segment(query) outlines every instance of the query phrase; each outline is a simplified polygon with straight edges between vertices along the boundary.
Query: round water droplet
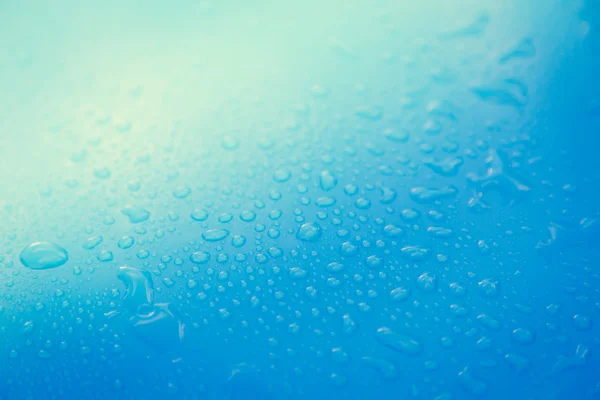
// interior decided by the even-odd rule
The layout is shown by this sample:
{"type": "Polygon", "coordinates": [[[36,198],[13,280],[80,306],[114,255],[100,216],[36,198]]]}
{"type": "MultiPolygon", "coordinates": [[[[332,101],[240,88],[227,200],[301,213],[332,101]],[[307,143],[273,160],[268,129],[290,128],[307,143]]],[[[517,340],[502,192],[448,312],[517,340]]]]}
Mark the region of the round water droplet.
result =
{"type": "Polygon", "coordinates": [[[118,242],[118,247],[121,249],[126,249],[130,248],[134,245],[135,241],[135,239],[131,236],[123,236],[118,242]]]}
{"type": "Polygon", "coordinates": [[[207,263],[210,259],[210,253],[209,253],[205,251],[198,251],[200,252],[195,252],[190,255],[190,261],[196,264],[203,264],[207,263]]]}
{"type": "Polygon", "coordinates": [[[355,255],[357,254],[359,250],[358,246],[357,246],[351,242],[345,242],[341,244],[340,251],[341,254],[346,257],[350,257],[355,255]]]}
{"type": "Polygon", "coordinates": [[[278,170],[273,174],[273,178],[275,182],[283,183],[287,181],[291,178],[292,174],[289,170],[281,169],[283,170],[278,170]]]}
{"type": "Polygon", "coordinates": [[[398,302],[402,301],[406,299],[410,296],[410,289],[403,287],[397,287],[390,292],[390,296],[393,301],[398,302]]]}
{"type": "Polygon", "coordinates": [[[336,273],[340,272],[344,270],[344,265],[338,262],[333,262],[327,265],[327,271],[331,273],[336,273]]]}
{"type": "Polygon", "coordinates": [[[247,210],[245,211],[243,211],[240,215],[240,219],[245,222],[251,222],[255,220],[256,218],[256,213],[252,212],[254,211],[247,210]]]}
{"type": "Polygon", "coordinates": [[[356,200],[355,204],[356,208],[363,210],[369,209],[371,205],[371,203],[369,199],[365,198],[360,198],[356,200]]]}
{"type": "Polygon", "coordinates": [[[437,282],[436,275],[432,273],[428,272],[426,272],[419,276],[419,277],[417,281],[417,286],[418,284],[419,289],[425,292],[433,292],[437,287],[437,282]]]}
{"type": "Polygon", "coordinates": [[[195,209],[190,215],[193,220],[201,222],[201,221],[205,221],[208,217],[208,213],[206,210],[200,209],[195,209]]]}
{"type": "Polygon", "coordinates": [[[351,184],[349,184],[345,186],[344,191],[348,196],[352,196],[358,193],[359,188],[355,185],[351,184]]]}
{"type": "Polygon", "coordinates": [[[232,238],[231,242],[232,246],[238,248],[243,247],[246,242],[246,238],[242,235],[236,235],[232,238]]]}
{"type": "Polygon", "coordinates": [[[401,218],[406,222],[410,222],[414,221],[419,218],[421,214],[418,210],[414,209],[406,209],[401,211],[401,218]]]}
{"type": "Polygon", "coordinates": [[[321,236],[321,226],[316,223],[304,223],[299,229],[296,235],[296,238],[302,241],[311,242],[317,241],[321,236]]]}
{"type": "Polygon", "coordinates": [[[176,188],[172,192],[174,197],[179,199],[183,199],[189,196],[191,192],[191,188],[188,186],[184,185],[176,188]]]}

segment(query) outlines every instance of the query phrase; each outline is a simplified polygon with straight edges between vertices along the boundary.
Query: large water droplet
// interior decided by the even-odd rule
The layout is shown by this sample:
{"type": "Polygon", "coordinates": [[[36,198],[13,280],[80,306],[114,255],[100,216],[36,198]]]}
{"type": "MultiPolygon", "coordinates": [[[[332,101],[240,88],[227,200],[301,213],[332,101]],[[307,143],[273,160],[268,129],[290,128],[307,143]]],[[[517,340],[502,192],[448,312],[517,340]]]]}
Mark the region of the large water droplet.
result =
{"type": "Polygon", "coordinates": [[[89,238],[84,242],[83,247],[84,249],[91,250],[95,248],[100,244],[101,244],[103,240],[103,236],[94,236],[89,238]]]}
{"type": "Polygon", "coordinates": [[[30,269],[41,270],[49,269],[58,267],[66,263],[68,259],[68,254],[66,250],[60,246],[54,243],[42,241],[43,242],[36,242],[29,245],[20,253],[20,260],[23,265],[30,269]]]}

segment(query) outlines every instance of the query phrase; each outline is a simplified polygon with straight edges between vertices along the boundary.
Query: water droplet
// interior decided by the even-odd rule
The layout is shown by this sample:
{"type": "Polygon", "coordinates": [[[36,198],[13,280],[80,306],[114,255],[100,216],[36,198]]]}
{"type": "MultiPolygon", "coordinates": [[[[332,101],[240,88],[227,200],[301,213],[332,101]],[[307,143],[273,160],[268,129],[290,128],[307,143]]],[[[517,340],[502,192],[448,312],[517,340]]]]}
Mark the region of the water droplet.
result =
{"type": "Polygon", "coordinates": [[[484,326],[494,331],[497,331],[501,329],[501,323],[496,320],[490,316],[485,314],[481,314],[477,316],[477,320],[484,326]]]}
{"type": "Polygon", "coordinates": [[[118,240],[118,247],[121,249],[128,249],[132,247],[135,243],[135,239],[131,236],[125,236],[118,240]]]}
{"type": "Polygon", "coordinates": [[[489,298],[495,297],[499,294],[500,286],[499,282],[495,280],[488,279],[484,279],[478,283],[478,287],[482,295],[486,297],[491,297],[489,298]]]}
{"type": "Polygon", "coordinates": [[[239,148],[240,144],[238,139],[234,137],[230,136],[225,136],[222,141],[221,143],[221,147],[226,150],[231,151],[237,150],[239,148]]]}
{"type": "Polygon", "coordinates": [[[331,273],[336,273],[340,272],[344,270],[344,265],[338,262],[333,262],[327,265],[327,271],[331,273]]]}
{"type": "Polygon", "coordinates": [[[431,254],[431,250],[427,248],[420,246],[406,246],[400,250],[404,257],[409,259],[413,261],[422,261],[428,258],[431,254]]]}
{"type": "Polygon", "coordinates": [[[292,174],[289,170],[281,169],[282,170],[277,170],[273,175],[274,182],[275,181],[281,183],[283,183],[287,181],[291,178],[292,174]]]}
{"type": "Polygon", "coordinates": [[[357,328],[357,323],[353,320],[349,314],[345,314],[342,318],[342,332],[346,334],[347,335],[349,335],[355,332],[357,328]]]}
{"type": "Polygon", "coordinates": [[[392,224],[385,226],[383,230],[384,235],[388,237],[398,237],[403,235],[404,231],[402,228],[392,224]]]}
{"type": "Polygon", "coordinates": [[[180,199],[184,199],[190,195],[191,193],[191,188],[188,186],[183,185],[185,186],[180,186],[174,189],[172,193],[174,197],[180,199]]]}
{"type": "Polygon", "coordinates": [[[528,329],[524,328],[518,328],[514,330],[513,329],[512,336],[513,340],[521,344],[528,345],[528,344],[532,344],[535,340],[536,336],[534,332],[528,329]]]}
{"type": "Polygon", "coordinates": [[[409,139],[410,136],[408,132],[404,130],[401,130],[397,131],[391,128],[387,128],[383,133],[384,137],[393,142],[402,143],[406,143],[409,139]]]}
{"type": "Polygon", "coordinates": [[[147,220],[150,216],[150,212],[142,208],[128,205],[121,210],[122,214],[128,217],[129,221],[134,224],[143,222],[147,220]]]}
{"type": "Polygon", "coordinates": [[[113,260],[113,253],[110,251],[106,250],[102,250],[98,255],[97,257],[98,261],[103,262],[109,262],[113,260]]]}
{"type": "Polygon", "coordinates": [[[370,208],[371,204],[370,200],[365,198],[360,198],[356,200],[355,205],[358,209],[365,210],[370,208]]]}
{"type": "Polygon", "coordinates": [[[105,168],[100,168],[102,169],[95,169],[94,171],[94,175],[97,179],[104,180],[108,179],[111,177],[111,173],[109,169],[105,168]]]}
{"type": "Polygon", "coordinates": [[[394,190],[390,188],[383,186],[380,188],[381,194],[380,203],[385,204],[390,204],[394,202],[394,201],[397,197],[397,192],[394,190]]]}
{"type": "Polygon", "coordinates": [[[440,160],[433,159],[423,162],[428,167],[434,172],[441,176],[448,177],[452,177],[457,175],[461,166],[464,164],[464,159],[461,157],[450,157],[440,160]]]}
{"type": "Polygon", "coordinates": [[[224,239],[231,233],[227,230],[223,229],[210,229],[202,233],[202,237],[205,241],[210,242],[216,242],[224,239]]]}
{"type": "Polygon", "coordinates": [[[24,266],[31,269],[40,270],[55,268],[65,264],[68,260],[68,254],[65,249],[54,243],[42,241],[33,243],[27,246],[20,254],[20,260],[24,266]]]}
{"type": "Polygon", "coordinates": [[[585,315],[578,314],[574,315],[573,320],[575,327],[579,330],[587,330],[591,329],[592,325],[592,321],[590,317],[585,315]]]}
{"type": "Polygon", "coordinates": [[[513,60],[520,59],[525,59],[534,57],[536,54],[536,49],[533,42],[532,38],[525,38],[509,51],[500,57],[497,61],[501,64],[503,64],[513,60]]]}
{"type": "Polygon", "coordinates": [[[256,218],[256,213],[253,213],[255,212],[248,210],[244,210],[240,215],[240,219],[245,222],[251,222],[255,220],[256,218]]]}
{"type": "Polygon", "coordinates": [[[232,246],[238,248],[239,248],[243,247],[246,242],[246,238],[244,236],[240,235],[236,235],[232,238],[231,242],[232,246]]]}
{"type": "Polygon", "coordinates": [[[304,223],[299,229],[296,235],[296,238],[302,241],[309,242],[313,242],[318,240],[321,236],[321,228],[319,224],[315,223],[304,223]]]}
{"type": "Polygon", "coordinates": [[[295,268],[290,268],[289,273],[289,277],[294,280],[298,280],[305,279],[308,273],[304,270],[300,268],[294,267],[295,268]]]}
{"type": "Polygon", "coordinates": [[[359,189],[356,185],[353,184],[349,184],[344,187],[344,192],[349,196],[353,196],[357,194],[359,189]]]}
{"type": "Polygon", "coordinates": [[[415,355],[421,352],[421,346],[419,342],[408,336],[396,333],[387,327],[382,327],[377,330],[376,338],[379,343],[396,351],[409,355],[415,355]]]}
{"type": "Polygon", "coordinates": [[[208,217],[209,216],[207,211],[202,209],[195,209],[190,215],[190,216],[193,220],[201,222],[206,220],[208,217]]]}
{"type": "Polygon", "coordinates": [[[410,295],[410,289],[401,286],[391,290],[390,295],[391,299],[396,302],[400,302],[407,299],[410,295]]]}
{"type": "Polygon", "coordinates": [[[472,88],[472,92],[484,101],[493,105],[511,106],[517,109],[521,109],[527,102],[528,88],[524,83],[516,79],[505,79],[494,83],[480,85],[472,88]]]}
{"type": "Polygon", "coordinates": [[[449,198],[454,196],[458,191],[454,186],[448,186],[448,187],[440,189],[421,187],[416,187],[410,190],[410,195],[411,199],[418,203],[422,204],[426,204],[434,202],[438,200],[449,198]]]}
{"type": "Polygon", "coordinates": [[[321,189],[325,191],[329,191],[335,188],[337,184],[337,179],[328,171],[323,171],[320,175],[320,185],[321,189]]]}
{"type": "Polygon", "coordinates": [[[35,326],[34,322],[32,321],[28,321],[24,323],[22,331],[25,335],[29,334],[34,330],[35,326]]]}
{"type": "Polygon", "coordinates": [[[411,222],[417,220],[421,215],[420,211],[419,211],[415,209],[405,209],[401,211],[401,217],[403,221],[407,222],[411,222]]]}
{"type": "Polygon", "coordinates": [[[437,288],[437,279],[435,274],[428,272],[426,272],[419,276],[419,277],[417,281],[417,284],[420,290],[424,292],[432,292],[436,290],[437,288]]]}
{"type": "Polygon", "coordinates": [[[210,259],[210,253],[209,253],[205,251],[199,251],[191,254],[189,258],[192,263],[199,264],[203,264],[207,263],[210,259]]]}
{"type": "Polygon", "coordinates": [[[332,197],[324,196],[317,198],[315,202],[316,205],[322,208],[330,207],[336,204],[336,199],[332,197]]]}
{"type": "Polygon", "coordinates": [[[91,250],[95,248],[100,244],[101,244],[103,240],[103,236],[94,236],[89,238],[84,242],[83,247],[84,249],[91,250]]]}

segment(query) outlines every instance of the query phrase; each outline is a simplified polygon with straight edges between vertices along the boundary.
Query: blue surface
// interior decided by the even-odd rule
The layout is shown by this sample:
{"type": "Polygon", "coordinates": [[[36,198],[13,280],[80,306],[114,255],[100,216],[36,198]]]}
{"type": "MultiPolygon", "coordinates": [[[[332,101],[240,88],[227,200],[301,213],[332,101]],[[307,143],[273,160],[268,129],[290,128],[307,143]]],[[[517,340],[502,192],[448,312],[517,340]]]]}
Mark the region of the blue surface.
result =
{"type": "Polygon", "coordinates": [[[206,1],[57,2],[3,1],[0,10],[0,399],[567,399],[600,398],[599,185],[600,82],[600,3],[596,1],[487,0],[421,1],[206,1]]]}

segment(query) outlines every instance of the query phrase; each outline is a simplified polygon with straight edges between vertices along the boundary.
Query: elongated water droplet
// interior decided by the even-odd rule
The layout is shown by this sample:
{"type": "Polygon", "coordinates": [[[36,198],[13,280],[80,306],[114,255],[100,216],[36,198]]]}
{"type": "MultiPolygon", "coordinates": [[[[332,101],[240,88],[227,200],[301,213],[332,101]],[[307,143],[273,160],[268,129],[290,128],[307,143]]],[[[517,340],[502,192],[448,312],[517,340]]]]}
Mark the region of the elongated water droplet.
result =
{"type": "Polygon", "coordinates": [[[55,268],[65,264],[68,260],[68,254],[66,250],[60,246],[54,243],[44,241],[33,243],[27,246],[20,254],[20,260],[24,266],[31,269],[40,270],[55,268]]]}
{"type": "Polygon", "coordinates": [[[222,229],[210,229],[202,233],[202,237],[205,241],[212,242],[220,241],[228,236],[230,232],[228,230],[222,229]]]}

